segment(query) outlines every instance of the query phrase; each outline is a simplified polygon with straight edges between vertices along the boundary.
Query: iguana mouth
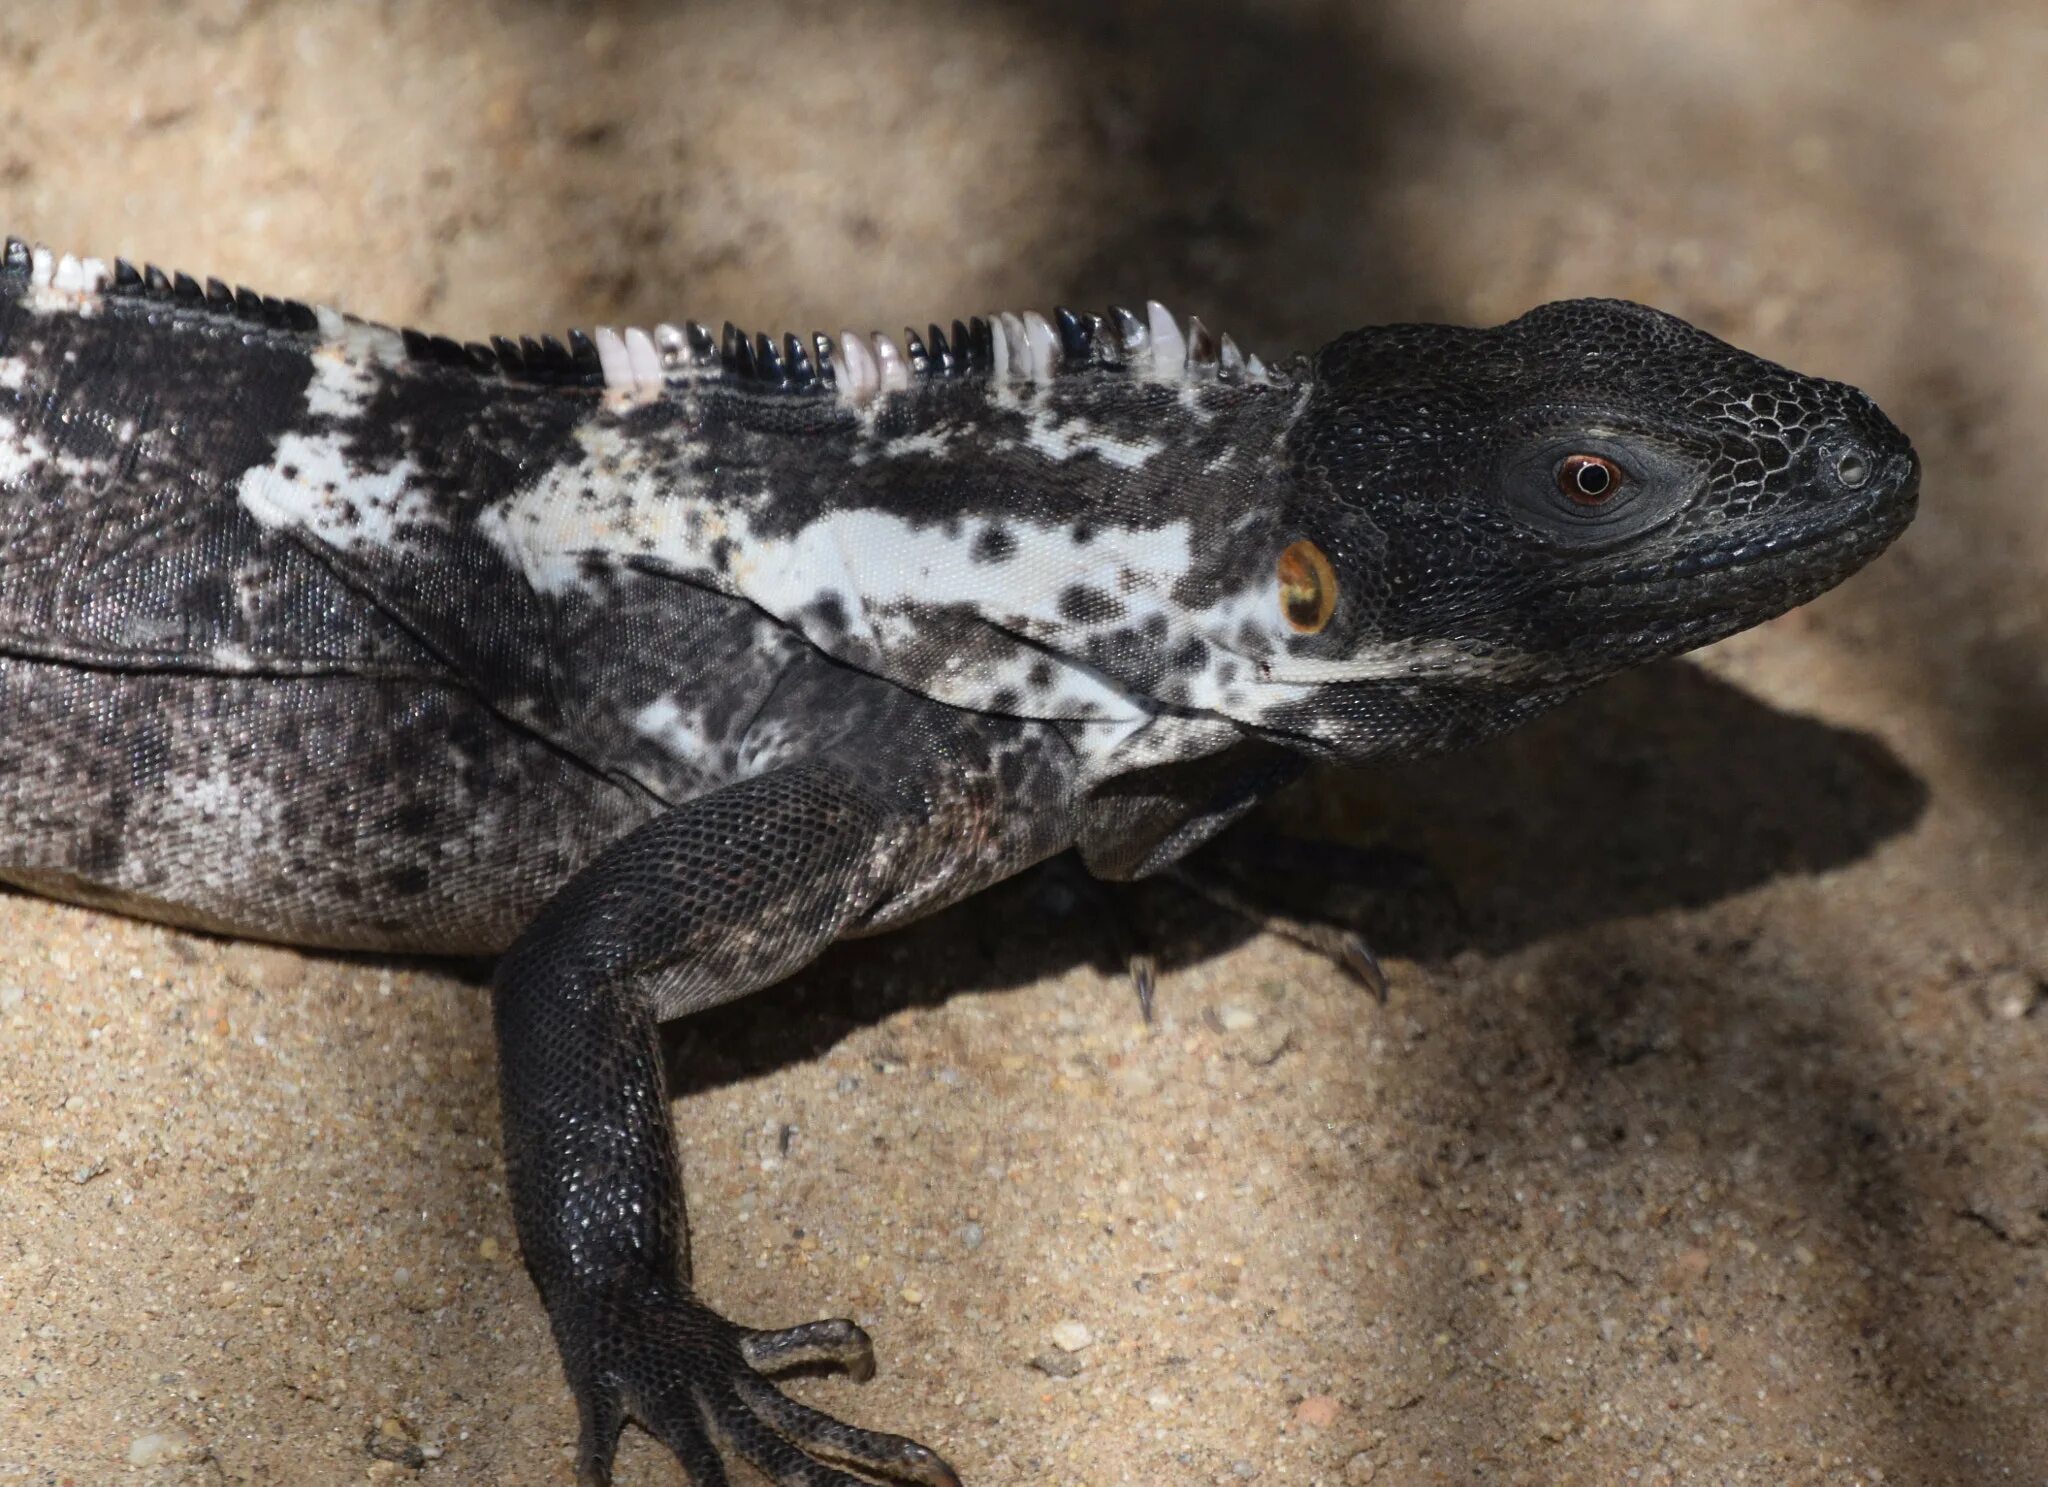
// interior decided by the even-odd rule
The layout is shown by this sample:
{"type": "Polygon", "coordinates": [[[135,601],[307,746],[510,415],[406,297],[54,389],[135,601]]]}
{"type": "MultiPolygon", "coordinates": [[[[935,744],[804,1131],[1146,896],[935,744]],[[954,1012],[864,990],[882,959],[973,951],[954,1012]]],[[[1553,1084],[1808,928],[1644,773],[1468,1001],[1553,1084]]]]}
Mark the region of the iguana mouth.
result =
{"type": "Polygon", "coordinates": [[[1661,569],[1656,579],[1637,579],[1643,595],[1618,616],[1613,607],[1618,593],[1629,587],[1623,575],[1578,584],[1565,601],[1569,604],[1606,602],[1601,626],[1574,634],[1561,654],[1595,657],[1602,672],[1651,657],[1674,655],[1712,643],[1757,623],[1764,613],[1779,614],[1815,598],[1881,553],[1903,530],[1911,516],[1911,501],[1894,504],[1883,521],[1867,520],[1887,502],[1874,501],[1861,519],[1849,519],[1715,567],[1695,566],[1681,576],[1672,568],[1661,569]],[[1803,559],[1795,573],[1761,563],[1797,551],[1803,559]],[[1672,603],[1671,590],[1678,585],[1692,590],[1682,611],[1672,603]]]}
{"type": "Polygon", "coordinates": [[[1906,529],[1916,509],[1920,472],[1917,457],[1907,450],[1900,474],[1837,509],[1832,520],[1797,531],[1782,531],[1750,536],[1702,551],[1685,552],[1613,571],[1579,574],[1550,588],[1569,604],[1596,593],[1607,593],[1633,586],[1667,586],[1677,581],[1702,580],[1744,589],[1756,565],[1798,552],[1810,559],[1834,548],[1840,562],[1826,565],[1808,564],[1802,571],[1812,574],[1815,593],[1827,588],[1835,579],[1819,577],[1818,566],[1837,577],[1880,553],[1906,529]]]}

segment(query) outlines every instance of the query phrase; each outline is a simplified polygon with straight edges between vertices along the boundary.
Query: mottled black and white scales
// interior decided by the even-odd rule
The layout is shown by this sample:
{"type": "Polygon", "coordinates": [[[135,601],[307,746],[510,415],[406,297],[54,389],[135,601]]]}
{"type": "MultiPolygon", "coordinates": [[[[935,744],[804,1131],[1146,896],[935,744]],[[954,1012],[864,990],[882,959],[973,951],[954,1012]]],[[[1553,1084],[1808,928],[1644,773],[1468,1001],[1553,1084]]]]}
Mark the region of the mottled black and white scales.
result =
{"type": "Polygon", "coordinates": [[[701,324],[468,346],[155,270],[56,257],[9,239],[0,272],[0,880],[200,927],[309,944],[501,954],[494,997],[515,1215],[584,1419],[583,1478],[602,1482],[629,1415],[666,1441],[701,1487],[745,1457],[780,1482],[851,1482],[822,1461],[934,1483],[954,1478],[924,1447],[847,1427],[785,1399],[761,1372],[816,1358],[867,1368],[867,1340],[847,1322],[760,1333],[728,1324],[690,1294],[682,1199],[653,1026],[778,980],[836,938],[896,925],[1072,845],[1104,876],[1149,873],[1188,852],[1310,759],[1403,759],[1499,732],[1618,667],[1706,642],[1804,601],[1875,555],[1911,518],[1918,470],[1904,437],[1855,389],[1790,373],[1643,307],[1590,300],[1547,306],[1495,330],[1405,325],[1354,332],[1277,369],[1167,312],[984,316],[904,336],[713,334],[701,324]]]}

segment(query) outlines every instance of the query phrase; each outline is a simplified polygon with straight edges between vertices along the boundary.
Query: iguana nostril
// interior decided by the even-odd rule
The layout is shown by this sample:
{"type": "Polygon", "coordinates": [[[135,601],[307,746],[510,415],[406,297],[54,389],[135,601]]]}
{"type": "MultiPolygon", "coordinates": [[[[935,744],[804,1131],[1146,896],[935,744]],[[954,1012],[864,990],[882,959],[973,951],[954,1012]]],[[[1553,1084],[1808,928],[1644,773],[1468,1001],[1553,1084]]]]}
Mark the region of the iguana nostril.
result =
{"type": "Polygon", "coordinates": [[[1870,472],[1869,459],[1859,450],[1851,449],[1840,454],[1836,462],[1836,475],[1843,485],[1851,489],[1858,489],[1867,482],[1870,472]]]}

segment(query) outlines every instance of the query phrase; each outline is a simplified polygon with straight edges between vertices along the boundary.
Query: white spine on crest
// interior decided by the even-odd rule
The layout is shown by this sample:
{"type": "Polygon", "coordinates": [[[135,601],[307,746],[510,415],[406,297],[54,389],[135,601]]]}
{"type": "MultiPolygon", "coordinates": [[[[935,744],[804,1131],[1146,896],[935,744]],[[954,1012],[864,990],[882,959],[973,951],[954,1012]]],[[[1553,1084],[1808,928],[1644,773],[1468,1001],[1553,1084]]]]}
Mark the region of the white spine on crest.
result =
{"type": "Polygon", "coordinates": [[[102,296],[111,282],[111,273],[101,260],[90,258],[80,259],[68,254],[58,257],[39,245],[31,251],[30,289],[26,301],[27,307],[38,312],[68,311],[86,315],[95,314],[101,306],[102,296]]]}
{"type": "Polygon", "coordinates": [[[1058,338],[1044,315],[1034,311],[1026,311],[1023,317],[1031,363],[1030,371],[1026,375],[1040,380],[1049,379],[1057,369],[1060,357],[1058,338]]]}
{"type": "Polygon", "coordinates": [[[870,402],[881,388],[880,373],[873,355],[864,339],[850,329],[844,329],[838,334],[841,365],[838,374],[841,396],[857,406],[870,402]]]}
{"type": "Polygon", "coordinates": [[[909,372],[901,353],[891,338],[878,331],[871,334],[871,344],[880,373],[881,388],[886,391],[907,391],[909,387],[909,372]]]}
{"type": "Polygon", "coordinates": [[[629,406],[647,403],[658,398],[665,386],[662,359],[647,331],[630,327],[622,335],[608,327],[598,327],[593,334],[608,401],[616,406],[629,406]]]}
{"type": "Polygon", "coordinates": [[[325,306],[315,306],[314,311],[322,340],[342,359],[397,366],[409,360],[400,333],[384,325],[362,320],[325,306]]]}
{"type": "Polygon", "coordinates": [[[623,340],[615,330],[604,326],[595,327],[593,336],[605,388],[612,392],[631,392],[633,387],[632,372],[623,340]]]}
{"type": "Polygon", "coordinates": [[[1147,312],[1155,372],[1169,376],[1178,376],[1185,367],[1187,344],[1170,311],[1158,300],[1147,301],[1147,312]]]}
{"type": "Polygon", "coordinates": [[[1008,370],[1011,376],[1024,380],[1032,379],[1032,362],[1029,339],[1022,318],[1013,312],[1001,312],[1000,319],[1007,339],[1008,370]]]}
{"type": "Polygon", "coordinates": [[[660,390],[663,384],[663,369],[662,360],[652,339],[646,331],[638,328],[629,328],[623,333],[630,369],[637,386],[650,396],[660,390]]]}

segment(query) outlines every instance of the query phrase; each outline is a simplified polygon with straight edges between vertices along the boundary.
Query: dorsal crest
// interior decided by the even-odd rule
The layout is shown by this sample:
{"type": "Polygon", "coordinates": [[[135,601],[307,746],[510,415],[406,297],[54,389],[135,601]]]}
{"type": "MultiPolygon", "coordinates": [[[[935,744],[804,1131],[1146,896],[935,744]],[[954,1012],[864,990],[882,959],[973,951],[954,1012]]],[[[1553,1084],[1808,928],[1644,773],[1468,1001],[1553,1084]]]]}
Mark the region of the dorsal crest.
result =
{"type": "Polygon", "coordinates": [[[1113,305],[1103,315],[1057,307],[1049,317],[1037,311],[991,313],[905,331],[900,341],[880,331],[769,335],[726,324],[718,335],[703,322],[582,331],[465,343],[410,328],[398,328],[158,267],[64,255],[9,237],[0,256],[0,281],[16,281],[39,308],[93,313],[105,299],[141,300],[340,343],[374,360],[448,366],[522,382],[594,388],[628,403],[654,400],[675,381],[716,377],[759,392],[833,396],[857,406],[926,381],[979,377],[988,381],[1029,383],[1095,368],[1163,381],[1268,383],[1279,379],[1260,357],[1244,353],[1230,335],[1216,335],[1196,316],[1182,322],[1155,299],[1141,313],[1113,305]]]}

